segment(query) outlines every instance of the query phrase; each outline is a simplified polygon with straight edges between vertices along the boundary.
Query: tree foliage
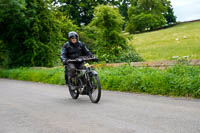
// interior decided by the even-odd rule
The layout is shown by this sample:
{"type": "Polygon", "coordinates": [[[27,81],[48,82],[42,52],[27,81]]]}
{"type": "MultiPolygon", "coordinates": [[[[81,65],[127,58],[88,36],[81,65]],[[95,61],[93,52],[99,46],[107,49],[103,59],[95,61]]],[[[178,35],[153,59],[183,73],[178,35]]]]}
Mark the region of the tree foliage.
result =
{"type": "Polygon", "coordinates": [[[173,8],[170,1],[166,1],[167,8],[167,12],[164,13],[164,16],[167,22],[167,24],[175,24],[176,22],[176,16],[174,14],[173,8]]]}
{"type": "Polygon", "coordinates": [[[123,18],[120,14],[118,9],[112,6],[108,5],[99,5],[99,6],[95,8],[94,15],[94,17],[89,26],[93,26],[97,28],[97,32],[96,32],[98,37],[95,46],[95,51],[97,55],[98,55],[100,60],[103,60],[109,62],[115,62],[128,61],[132,61],[134,58],[135,53],[133,53],[134,49],[133,49],[127,45],[125,37],[124,38],[121,34],[122,28],[122,24],[124,23],[123,18]],[[130,51],[127,50],[129,49],[130,51]],[[127,53],[129,54],[124,54],[127,53]]]}
{"type": "Polygon", "coordinates": [[[63,11],[65,15],[69,16],[69,18],[73,20],[76,24],[80,26],[81,24],[85,25],[89,24],[93,17],[94,9],[97,6],[101,4],[107,5],[105,4],[119,5],[119,4],[121,0],[88,0],[54,0],[54,4],[58,3],[58,1],[61,5],[60,8],[59,8],[62,13],[63,11]]]}
{"type": "Polygon", "coordinates": [[[130,5],[130,4],[129,0],[119,0],[119,8],[120,14],[125,18],[125,22],[127,20],[128,16],[128,9],[130,5]]]}
{"type": "Polygon", "coordinates": [[[101,5],[95,8],[94,17],[90,25],[90,26],[94,26],[98,28],[99,32],[98,31],[99,35],[97,42],[97,51],[96,51],[99,56],[100,54],[102,58],[111,58],[108,56],[119,56],[117,55],[121,52],[120,51],[126,48],[126,40],[121,35],[120,37],[121,27],[123,23],[123,18],[119,13],[118,9],[108,5],[101,5]]]}
{"type": "Polygon", "coordinates": [[[7,53],[5,46],[6,45],[4,45],[2,40],[0,40],[0,66],[5,66],[7,59],[7,54],[6,51],[7,53]]]}
{"type": "Polygon", "coordinates": [[[8,55],[8,65],[11,66],[52,66],[57,60],[59,53],[60,47],[66,39],[65,38],[67,32],[72,29],[76,28],[71,22],[70,20],[65,17],[59,12],[54,9],[53,8],[48,0],[0,0],[0,15],[1,13],[0,22],[0,28],[1,32],[0,36],[4,46],[7,51],[8,55]]]}
{"type": "Polygon", "coordinates": [[[166,0],[131,0],[131,6],[128,10],[128,24],[126,28],[126,30],[132,33],[139,31],[139,32],[143,31],[156,29],[161,27],[167,23],[169,23],[177,20],[174,20],[173,12],[172,5],[171,7],[170,1],[166,0]]]}

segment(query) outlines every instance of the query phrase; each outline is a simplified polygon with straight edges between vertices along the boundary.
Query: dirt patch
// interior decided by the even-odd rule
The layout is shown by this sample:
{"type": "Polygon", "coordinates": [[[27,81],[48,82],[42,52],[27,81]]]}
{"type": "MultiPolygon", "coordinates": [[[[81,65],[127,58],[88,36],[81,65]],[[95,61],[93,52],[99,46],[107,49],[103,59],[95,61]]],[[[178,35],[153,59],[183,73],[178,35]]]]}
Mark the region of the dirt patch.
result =
{"type": "MultiPolygon", "coordinates": [[[[178,63],[175,61],[158,61],[156,62],[131,62],[130,65],[136,67],[151,67],[156,68],[154,67],[161,68],[166,68],[170,66],[172,66],[178,63]]],[[[190,60],[188,61],[190,65],[199,66],[200,66],[200,60],[194,59],[192,60],[190,60]]],[[[114,67],[121,66],[125,64],[128,64],[126,63],[113,63],[111,64],[105,64],[102,66],[107,66],[114,67]]]]}

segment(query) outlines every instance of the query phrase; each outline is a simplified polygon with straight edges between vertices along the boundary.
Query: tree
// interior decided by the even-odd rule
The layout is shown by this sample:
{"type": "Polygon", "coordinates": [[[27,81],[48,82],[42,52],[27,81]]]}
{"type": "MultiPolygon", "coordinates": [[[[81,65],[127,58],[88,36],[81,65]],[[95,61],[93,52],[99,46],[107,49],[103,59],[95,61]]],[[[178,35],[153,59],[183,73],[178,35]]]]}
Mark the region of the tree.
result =
{"type": "Polygon", "coordinates": [[[137,55],[135,51],[132,47],[127,45],[127,42],[124,36],[123,37],[121,33],[122,31],[122,24],[124,23],[123,18],[120,14],[118,8],[108,5],[100,5],[95,8],[94,15],[94,17],[89,25],[91,27],[96,27],[97,31],[96,34],[97,38],[96,43],[94,47],[95,51],[101,61],[102,60],[108,62],[115,62],[134,61],[141,59],[136,57],[136,55],[137,55]]]}
{"type": "Polygon", "coordinates": [[[170,1],[166,0],[164,0],[163,3],[166,7],[167,5],[167,12],[164,13],[164,16],[167,22],[167,24],[175,24],[176,22],[176,16],[174,14],[173,8],[170,1]]]}
{"type": "Polygon", "coordinates": [[[127,12],[130,5],[130,4],[129,0],[72,0],[53,0],[54,5],[58,5],[58,2],[60,6],[59,7],[60,11],[64,13],[64,14],[68,16],[73,20],[75,24],[79,25],[79,26],[83,24],[84,25],[85,25],[89,24],[93,17],[94,9],[97,6],[101,4],[105,4],[103,5],[109,4],[114,6],[115,7],[119,8],[120,13],[124,18],[125,22],[126,21],[128,17],[128,13],[127,12]]]}
{"type": "Polygon", "coordinates": [[[60,3],[60,8],[59,8],[61,12],[63,12],[67,17],[68,15],[70,19],[74,21],[74,23],[80,26],[81,25],[85,25],[89,24],[93,17],[94,9],[94,8],[100,4],[104,4],[104,5],[108,4],[117,5],[115,6],[119,5],[119,1],[113,0],[54,0],[54,3],[60,3]]]}
{"type": "Polygon", "coordinates": [[[24,36],[23,28],[26,28],[26,25],[24,20],[25,16],[24,10],[25,11],[26,9],[25,4],[25,0],[1,0],[0,3],[0,32],[1,30],[0,36],[0,40],[2,40],[1,46],[2,44],[4,49],[4,50],[9,51],[4,53],[6,54],[7,53],[9,56],[10,57],[8,61],[10,62],[11,58],[12,58],[16,57],[15,60],[13,58],[13,62],[18,59],[17,58],[21,58],[15,55],[22,52],[23,50],[21,47],[21,40],[23,40],[24,36]],[[14,49],[18,49],[17,48],[19,45],[19,49],[15,51],[14,49]]]}
{"type": "Polygon", "coordinates": [[[125,19],[126,21],[128,17],[128,9],[130,5],[130,4],[129,0],[120,0],[119,9],[120,13],[125,19]]]}
{"type": "Polygon", "coordinates": [[[130,5],[130,4],[129,0],[120,0],[119,7],[118,6],[120,14],[124,17],[124,23],[122,28],[124,31],[126,23],[126,22],[128,18],[128,9],[130,5]]]}
{"type": "Polygon", "coordinates": [[[169,16],[168,10],[169,12],[171,8],[172,9],[169,1],[167,0],[131,0],[131,6],[128,10],[128,23],[126,29],[128,31],[132,33],[136,32],[137,31],[141,32],[142,31],[151,30],[159,28],[166,24],[169,16]]]}
{"type": "Polygon", "coordinates": [[[69,31],[76,28],[71,22],[70,20],[65,17],[58,11],[53,8],[50,1],[46,0],[2,0],[0,3],[0,30],[2,31],[0,35],[0,40],[2,40],[4,44],[8,54],[8,65],[11,66],[51,66],[55,64],[58,59],[59,51],[62,44],[66,41],[67,33],[69,31]]]}
{"type": "Polygon", "coordinates": [[[116,57],[119,55],[120,51],[127,48],[126,45],[126,40],[121,35],[120,37],[121,27],[123,23],[123,18],[119,13],[118,9],[108,5],[99,5],[99,6],[95,8],[94,17],[92,21],[91,22],[90,26],[94,26],[98,28],[99,32],[99,36],[97,40],[97,44],[96,45],[97,51],[96,51],[98,55],[104,59],[102,60],[109,60],[113,57],[110,56],[114,56],[116,57]]]}

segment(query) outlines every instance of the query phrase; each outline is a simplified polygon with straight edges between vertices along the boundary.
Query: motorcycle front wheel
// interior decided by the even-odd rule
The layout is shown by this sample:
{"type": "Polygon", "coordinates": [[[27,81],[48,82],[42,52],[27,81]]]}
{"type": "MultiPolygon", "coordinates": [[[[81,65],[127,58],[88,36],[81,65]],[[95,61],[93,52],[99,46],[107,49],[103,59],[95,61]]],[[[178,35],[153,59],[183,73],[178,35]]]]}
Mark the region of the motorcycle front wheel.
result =
{"type": "Polygon", "coordinates": [[[99,79],[97,75],[92,75],[90,78],[90,82],[89,80],[90,84],[89,93],[89,97],[92,103],[98,103],[101,97],[101,87],[99,79]]]}

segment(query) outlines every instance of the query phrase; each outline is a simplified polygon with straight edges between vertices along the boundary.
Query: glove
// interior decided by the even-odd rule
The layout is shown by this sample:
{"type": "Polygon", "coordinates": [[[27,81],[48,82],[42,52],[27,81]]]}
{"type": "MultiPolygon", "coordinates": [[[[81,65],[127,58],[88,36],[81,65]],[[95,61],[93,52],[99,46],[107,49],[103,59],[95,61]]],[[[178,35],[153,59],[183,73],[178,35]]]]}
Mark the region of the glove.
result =
{"type": "Polygon", "coordinates": [[[67,65],[67,60],[63,60],[63,65],[67,65]]]}
{"type": "Polygon", "coordinates": [[[94,55],[90,55],[87,57],[91,58],[94,58],[94,55]]]}
{"type": "Polygon", "coordinates": [[[84,60],[80,58],[76,58],[77,63],[78,62],[82,62],[84,60]]]}

